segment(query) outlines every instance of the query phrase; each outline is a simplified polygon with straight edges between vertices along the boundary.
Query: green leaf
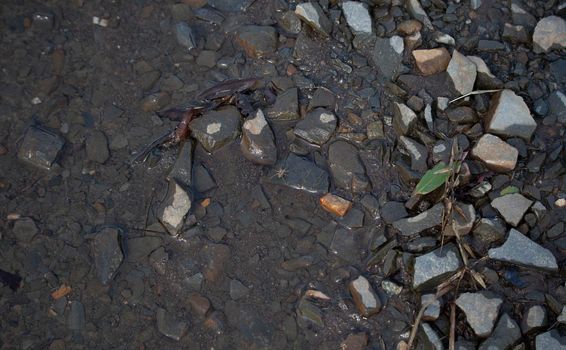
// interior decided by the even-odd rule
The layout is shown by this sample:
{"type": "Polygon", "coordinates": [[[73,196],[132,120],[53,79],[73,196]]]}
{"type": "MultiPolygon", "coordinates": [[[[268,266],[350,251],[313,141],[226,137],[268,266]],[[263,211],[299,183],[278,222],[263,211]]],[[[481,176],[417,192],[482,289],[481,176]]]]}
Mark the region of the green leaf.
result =
{"type": "Polygon", "coordinates": [[[509,186],[505,188],[500,192],[501,197],[502,196],[510,194],[518,193],[520,192],[518,188],[514,186],[509,186]]]}
{"type": "Polygon", "coordinates": [[[415,188],[415,194],[425,195],[431,192],[443,185],[449,178],[453,170],[451,166],[447,165],[442,161],[435,166],[431,169],[426,172],[419,182],[415,188]]]}

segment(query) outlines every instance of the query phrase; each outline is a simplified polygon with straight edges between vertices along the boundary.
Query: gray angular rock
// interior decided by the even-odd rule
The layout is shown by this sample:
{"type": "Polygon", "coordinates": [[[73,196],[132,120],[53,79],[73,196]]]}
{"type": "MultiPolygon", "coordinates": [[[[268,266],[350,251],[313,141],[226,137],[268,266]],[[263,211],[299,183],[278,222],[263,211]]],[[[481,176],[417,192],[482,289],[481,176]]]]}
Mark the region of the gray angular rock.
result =
{"type": "Polygon", "coordinates": [[[336,97],[334,93],[328,89],[324,87],[318,87],[315,91],[310,101],[308,106],[308,110],[310,111],[318,107],[325,107],[333,110],[335,106],[336,102],[336,97]]]}
{"type": "Polygon", "coordinates": [[[402,60],[404,49],[404,42],[402,38],[398,36],[393,36],[390,38],[377,38],[371,55],[372,61],[379,71],[386,79],[393,80],[397,78],[397,76],[407,70],[402,64],[402,60]]]}
{"type": "Polygon", "coordinates": [[[185,188],[190,188],[192,184],[192,168],[193,158],[192,154],[193,150],[192,142],[185,142],[182,146],[180,150],[174,165],[168,176],[169,179],[172,179],[185,188]]]}
{"type": "Polygon", "coordinates": [[[75,331],[79,331],[85,328],[86,324],[86,320],[85,309],[82,303],[78,301],[71,301],[69,304],[69,311],[67,317],[67,329],[75,331]]]}
{"type": "Polygon", "coordinates": [[[509,23],[505,23],[502,35],[502,39],[508,41],[512,43],[517,44],[523,43],[524,44],[529,44],[530,40],[528,32],[524,26],[518,25],[513,25],[509,23]]]}
{"type": "Polygon", "coordinates": [[[405,4],[406,8],[413,18],[420,21],[429,30],[434,30],[434,27],[430,19],[420,4],[419,0],[408,0],[405,4]]]}
{"type": "Polygon", "coordinates": [[[547,52],[553,49],[562,49],[566,48],[566,22],[563,18],[556,16],[548,16],[538,21],[533,34],[533,47],[535,52],[538,53],[547,52]]]}
{"type": "Polygon", "coordinates": [[[244,285],[239,281],[235,279],[230,280],[230,288],[229,293],[232,300],[237,300],[242,298],[248,294],[249,292],[249,288],[244,285]]]}
{"type": "Polygon", "coordinates": [[[159,237],[151,236],[144,236],[142,237],[134,237],[127,240],[126,250],[127,254],[127,260],[131,262],[138,262],[143,259],[144,259],[152,252],[162,246],[162,242],[159,237]]]}
{"type": "Polygon", "coordinates": [[[517,149],[505,142],[495,135],[485,134],[477,141],[472,150],[471,155],[475,158],[481,161],[490,169],[497,172],[505,172],[513,170],[516,165],[519,153],[517,149]]]}
{"type": "Polygon", "coordinates": [[[222,244],[215,244],[211,243],[204,246],[200,253],[205,263],[203,270],[203,274],[205,278],[208,283],[215,283],[222,278],[228,262],[230,260],[231,254],[230,248],[226,245],[222,244]]]}
{"type": "Polygon", "coordinates": [[[410,133],[417,121],[417,116],[414,111],[404,104],[395,102],[394,105],[394,113],[393,126],[395,130],[398,135],[406,135],[410,133]]]}
{"type": "Polygon", "coordinates": [[[376,294],[368,280],[364,276],[360,276],[349,284],[349,290],[352,296],[357,309],[360,314],[365,317],[369,317],[377,313],[381,310],[381,302],[377,294],[376,294]]]}
{"type": "Polygon", "coordinates": [[[467,321],[477,336],[483,338],[488,337],[491,333],[499,313],[499,309],[503,302],[501,298],[491,292],[485,291],[474,293],[462,293],[456,301],[456,305],[465,313],[467,321]]]}
{"type": "Polygon", "coordinates": [[[192,206],[192,200],[188,192],[174,180],[170,180],[167,194],[158,211],[158,219],[165,227],[171,235],[177,235],[183,225],[185,216],[192,206]]]}
{"type": "Polygon", "coordinates": [[[561,324],[566,324],[566,306],[565,304],[562,308],[561,314],[557,316],[557,322],[561,324]]]}
{"type": "Polygon", "coordinates": [[[491,203],[492,207],[496,209],[501,215],[505,220],[506,222],[515,227],[519,224],[527,210],[529,209],[533,202],[525,197],[518,193],[514,193],[499,197],[494,199],[491,203]]]}
{"type": "Polygon", "coordinates": [[[467,94],[473,90],[477,74],[476,64],[465,56],[461,54],[455,49],[446,71],[456,91],[462,95],[467,94]]]}
{"type": "Polygon", "coordinates": [[[177,320],[174,315],[162,308],[158,308],[156,312],[156,318],[158,331],[167,337],[172,339],[178,341],[187,333],[188,329],[188,325],[186,322],[177,320]]]}
{"type": "Polygon", "coordinates": [[[273,133],[266,119],[262,110],[258,109],[254,118],[250,118],[245,121],[242,127],[242,138],[240,147],[245,157],[256,164],[267,165],[275,164],[277,160],[277,149],[276,147],[273,133]]]}
{"type": "Polygon", "coordinates": [[[487,132],[506,137],[518,136],[528,140],[536,128],[537,124],[531,115],[527,105],[522,98],[510,90],[506,89],[495,94],[492,98],[490,103],[490,107],[486,116],[487,123],[486,130],[487,132]]]}
{"type": "Polygon", "coordinates": [[[557,271],[558,267],[556,259],[550,251],[534,242],[524,235],[515,229],[511,229],[505,243],[499,247],[490,249],[488,252],[489,257],[492,259],[520,265],[544,270],[557,271]]]}
{"type": "Polygon", "coordinates": [[[559,123],[566,124],[566,96],[560,91],[555,91],[548,97],[549,113],[550,115],[555,117],[559,123]]]}
{"type": "Polygon", "coordinates": [[[280,27],[286,32],[293,35],[296,35],[300,33],[302,27],[301,22],[297,15],[292,11],[287,11],[277,16],[277,20],[280,27]]]}
{"type": "Polygon", "coordinates": [[[372,29],[372,23],[370,15],[368,10],[365,4],[357,1],[346,1],[342,3],[342,10],[345,18],[353,34],[371,34],[373,30],[372,29]]]}
{"type": "Polygon", "coordinates": [[[298,98],[298,88],[291,88],[282,93],[278,95],[273,107],[268,110],[268,118],[275,120],[295,120],[300,118],[298,111],[299,107],[298,98]]]}
{"type": "Polygon", "coordinates": [[[473,123],[477,121],[477,115],[474,109],[466,106],[463,106],[452,109],[447,112],[447,116],[450,121],[457,124],[468,124],[473,123]]]}
{"type": "Polygon", "coordinates": [[[54,133],[42,128],[32,126],[27,131],[18,150],[18,158],[21,160],[38,167],[49,171],[56,160],[64,144],[64,139],[54,133]]]}
{"type": "Polygon", "coordinates": [[[410,218],[406,218],[398,220],[393,223],[393,227],[401,232],[402,235],[407,236],[413,235],[434,227],[440,225],[442,221],[444,210],[444,205],[440,203],[427,210],[415,216],[410,218]]]}
{"type": "Polygon", "coordinates": [[[499,88],[503,85],[502,81],[492,74],[489,68],[483,59],[478,56],[468,56],[466,57],[476,65],[477,75],[475,84],[476,88],[481,89],[495,89],[499,88]]]}
{"type": "Polygon", "coordinates": [[[308,323],[313,324],[319,327],[324,327],[324,322],[322,318],[322,312],[318,306],[311,302],[305,297],[302,297],[299,302],[296,312],[297,313],[297,317],[300,321],[308,323]]]}
{"type": "Polygon", "coordinates": [[[115,275],[123,260],[123,254],[120,247],[119,240],[119,231],[115,228],[110,228],[110,227],[101,230],[93,236],[91,243],[91,249],[97,277],[102,284],[109,284],[115,275]]]}
{"type": "Polygon", "coordinates": [[[275,184],[285,185],[292,188],[312,193],[323,194],[328,192],[329,184],[328,173],[324,170],[320,168],[310,161],[291,153],[290,153],[283,164],[278,169],[274,169],[272,173],[268,176],[268,181],[275,184]]]}
{"type": "Polygon", "coordinates": [[[326,36],[330,35],[332,28],[332,24],[318,3],[319,2],[309,2],[305,3],[298,4],[295,10],[295,14],[311,27],[318,32],[326,36]]]}
{"type": "Polygon", "coordinates": [[[336,186],[355,192],[358,190],[366,190],[364,189],[357,188],[356,183],[367,181],[367,178],[365,174],[365,169],[358,155],[358,149],[353,145],[347,142],[339,140],[332,143],[329,148],[328,153],[328,161],[331,174],[336,186]]]}
{"type": "Polygon", "coordinates": [[[561,336],[557,329],[555,329],[538,335],[535,339],[535,350],[564,350],[566,347],[566,337],[561,336]]]}
{"type": "Polygon", "coordinates": [[[349,262],[353,263],[359,260],[359,255],[360,253],[354,235],[354,231],[348,229],[342,228],[338,228],[334,233],[330,246],[330,251],[334,254],[343,259],[349,262]]]}
{"type": "Polygon", "coordinates": [[[400,144],[403,148],[409,155],[411,159],[411,169],[420,172],[426,172],[428,168],[427,164],[428,152],[427,148],[423,145],[412,139],[405,136],[400,136],[399,141],[400,144]]]}
{"type": "Polygon", "coordinates": [[[541,305],[533,305],[525,309],[521,322],[521,329],[524,334],[529,334],[537,331],[546,326],[548,322],[546,309],[541,305]]]}
{"type": "Polygon", "coordinates": [[[268,26],[262,26],[248,25],[239,29],[235,38],[237,42],[244,50],[247,56],[251,58],[265,57],[275,52],[277,47],[277,39],[278,37],[275,28],[268,26]]]}
{"type": "Polygon", "coordinates": [[[450,243],[440,248],[420,256],[415,259],[413,280],[413,288],[419,290],[429,290],[434,288],[446,278],[450,276],[460,268],[464,265],[463,264],[457,247],[454,244],[450,243]]]}
{"type": "Polygon", "coordinates": [[[189,50],[193,50],[196,46],[196,41],[194,33],[191,27],[187,23],[183,22],[179,22],[175,24],[175,33],[178,44],[189,50]]]}
{"type": "Polygon", "coordinates": [[[337,120],[334,114],[322,108],[318,108],[306,114],[305,118],[297,123],[294,129],[294,134],[314,144],[322,145],[328,141],[336,129],[337,120]]]}
{"type": "Polygon", "coordinates": [[[206,168],[201,164],[200,164],[194,168],[194,172],[193,187],[197,192],[204,193],[217,187],[216,183],[214,179],[206,168]]]}
{"type": "Polygon", "coordinates": [[[396,221],[404,218],[408,216],[406,209],[403,203],[391,201],[384,204],[381,209],[381,217],[387,224],[391,224],[396,221]]]}
{"type": "Polygon", "coordinates": [[[443,344],[439,336],[433,328],[429,324],[425,322],[426,323],[422,323],[420,336],[423,343],[428,348],[436,350],[444,350],[443,344]]]}
{"type": "Polygon", "coordinates": [[[15,221],[12,231],[16,239],[21,242],[28,243],[32,241],[32,240],[39,231],[37,226],[32,218],[28,217],[24,217],[15,221]]]}
{"type": "Polygon", "coordinates": [[[427,305],[425,310],[423,314],[423,320],[428,321],[435,321],[440,316],[441,308],[440,300],[437,299],[434,294],[423,294],[421,297],[421,307],[427,305]]]}
{"type": "Polygon", "coordinates": [[[238,137],[240,130],[240,114],[236,108],[232,106],[227,106],[216,110],[207,112],[203,116],[192,121],[190,124],[192,134],[202,145],[208,152],[216,151],[229,143],[238,137]]]}
{"type": "Polygon", "coordinates": [[[510,349],[522,338],[521,331],[517,323],[510,317],[505,312],[500,318],[491,336],[487,339],[480,345],[479,350],[509,349],[510,349]]]}

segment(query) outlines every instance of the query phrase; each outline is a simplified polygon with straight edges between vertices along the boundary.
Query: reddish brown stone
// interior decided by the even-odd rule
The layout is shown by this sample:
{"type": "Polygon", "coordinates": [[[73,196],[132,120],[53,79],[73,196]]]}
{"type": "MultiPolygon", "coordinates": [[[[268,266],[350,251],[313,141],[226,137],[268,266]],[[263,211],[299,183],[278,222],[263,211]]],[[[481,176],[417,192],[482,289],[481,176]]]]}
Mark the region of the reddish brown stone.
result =
{"type": "Polygon", "coordinates": [[[345,215],[352,206],[352,202],[330,193],[327,194],[320,198],[320,203],[323,208],[327,211],[333,214],[341,217],[345,215]]]}
{"type": "Polygon", "coordinates": [[[504,172],[513,170],[516,165],[518,154],[518,150],[502,140],[498,137],[490,134],[484,134],[478,141],[472,150],[472,156],[480,160],[491,170],[499,172],[504,172]]]}
{"type": "Polygon", "coordinates": [[[449,52],[444,48],[435,48],[437,49],[423,50],[414,50],[412,53],[416,63],[418,69],[421,74],[425,75],[430,75],[442,72],[446,70],[451,59],[449,52]]]}
{"type": "Polygon", "coordinates": [[[200,317],[204,317],[210,308],[210,301],[205,297],[198,293],[193,293],[189,298],[189,304],[191,305],[191,309],[194,313],[200,317]]]}
{"type": "Polygon", "coordinates": [[[411,35],[415,33],[420,31],[422,28],[422,24],[421,22],[417,20],[411,19],[412,20],[407,20],[400,23],[397,28],[398,32],[404,35],[411,35]]]}

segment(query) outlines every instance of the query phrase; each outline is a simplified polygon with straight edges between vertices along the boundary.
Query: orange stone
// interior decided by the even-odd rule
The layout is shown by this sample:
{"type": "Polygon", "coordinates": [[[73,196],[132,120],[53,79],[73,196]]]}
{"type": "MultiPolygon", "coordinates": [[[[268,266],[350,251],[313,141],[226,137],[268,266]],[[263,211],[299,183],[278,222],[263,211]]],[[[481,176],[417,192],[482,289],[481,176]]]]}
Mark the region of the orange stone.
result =
{"type": "Polygon", "coordinates": [[[328,192],[327,194],[320,198],[320,203],[323,208],[327,211],[333,214],[341,217],[345,215],[352,206],[352,202],[338,196],[334,195],[328,192]]]}
{"type": "Polygon", "coordinates": [[[444,48],[435,48],[437,49],[423,50],[414,50],[412,54],[415,60],[415,62],[420,73],[426,76],[442,72],[446,70],[451,59],[449,52],[444,48]]]}

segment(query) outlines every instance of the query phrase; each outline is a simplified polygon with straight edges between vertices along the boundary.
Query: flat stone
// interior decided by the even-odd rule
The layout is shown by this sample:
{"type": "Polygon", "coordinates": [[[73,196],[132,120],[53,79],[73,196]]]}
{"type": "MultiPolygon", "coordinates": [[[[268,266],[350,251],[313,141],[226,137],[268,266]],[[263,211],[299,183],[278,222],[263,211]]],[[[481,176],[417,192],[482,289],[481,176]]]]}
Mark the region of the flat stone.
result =
{"type": "Polygon", "coordinates": [[[490,169],[497,172],[507,172],[515,169],[518,157],[518,150],[495,135],[486,134],[481,137],[473,148],[471,154],[473,157],[481,161],[490,169]]]}
{"type": "Polygon", "coordinates": [[[240,125],[241,115],[235,107],[231,106],[226,106],[217,110],[206,112],[203,116],[192,121],[190,124],[192,134],[202,145],[206,151],[213,152],[221,148],[236,139],[240,132],[240,125]]]}
{"type": "Polygon", "coordinates": [[[180,150],[175,163],[171,171],[168,176],[169,179],[172,179],[185,188],[190,188],[192,184],[192,179],[193,147],[191,142],[185,142],[182,146],[180,150]]]}
{"type": "Polygon", "coordinates": [[[123,254],[120,247],[119,238],[119,231],[115,228],[104,228],[93,236],[91,243],[91,249],[95,267],[96,275],[99,281],[103,284],[109,284],[114,277],[123,260],[123,254]]]}
{"type": "Polygon", "coordinates": [[[254,118],[250,118],[245,121],[242,127],[242,138],[240,147],[245,157],[256,164],[265,165],[273,165],[277,160],[277,149],[276,147],[273,133],[266,119],[262,110],[258,109],[254,118]]]}
{"type": "Polygon", "coordinates": [[[436,74],[442,72],[446,70],[451,59],[449,52],[444,48],[437,48],[428,50],[424,49],[420,50],[413,50],[412,54],[418,69],[421,74],[426,76],[436,74]]]}
{"type": "Polygon", "coordinates": [[[183,225],[185,216],[192,206],[192,200],[189,193],[182,188],[175,180],[170,180],[168,188],[168,192],[165,199],[162,203],[158,213],[158,218],[170,234],[174,235],[178,234],[183,225]]]}
{"type": "Polygon", "coordinates": [[[196,48],[196,41],[194,32],[188,24],[184,22],[179,22],[175,24],[175,34],[178,44],[184,47],[185,49],[190,50],[196,48]]]}
{"type": "Polygon", "coordinates": [[[78,301],[71,301],[69,304],[69,311],[67,317],[67,329],[75,331],[79,331],[84,329],[86,325],[86,320],[85,309],[82,303],[78,301]]]}
{"type": "Polygon", "coordinates": [[[405,72],[406,68],[402,64],[402,60],[404,48],[404,43],[402,38],[398,36],[393,36],[390,38],[376,38],[374,47],[372,53],[371,52],[372,61],[382,75],[389,80],[393,80],[397,78],[397,76],[405,72]]]}
{"type": "Polygon", "coordinates": [[[333,214],[341,217],[345,215],[352,206],[352,202],[345,199],[336,195],[330,194],[332,193],[328,193],[319,199],[319,201],[323,209],[333,214]]]}
{"type": "Polygon", "coordinates": [[[361,276],[349,283],[349,290],[352,296],[357,309],[360,314],[365,317],[370,317],[380,311],[382,306],[379,298],[366,278],[361,276]]]}
{"type": "Polygon", "coordinates": [[[536,24],[536,18],[528,11],[523,8],[523,4],[519,1],[515,0],[512,0],[510,5],[513,23],[516,25],[522,25],[530,29],[532,29],[536,24]]]}
{"type": "Polygon", "coordinates": [[[411,169],[420,172],[426,172],[428,168],[427,161],[428,155],[428,151],[427,147],[408,137],[404,136],[400,136],[399,141],[400,144],[406,151],[409,155],[411,159],[411,169]]]}
{"type": "Polygon", "coordinates": [[[446,227],[446,229],[443,233],[448,236],[456,236],[461,237],[468,234],[472,230],[475,220],[476,213],[473,205],[460,202],[456,202],[451,212],[449,224],[446,227]]]}
{"type": "Polygon", "coordinates": [[[414,111],[404,104],[395,102],[394,105],[394,113],[393,126],[398,136],[399,135],[406,135],[410,133],[417,121],[417,116],[414,111]]]}
{"type": "Polygon", "coordinates": [[[461,106],[463,107],[458,107],[447,111],[447,116],[450,121],[457,124],[470,124],[476,122],[478,119],[477,113],[472,108],[465,106],[461,106]]]}
{"type": "Polygon", "coordinates": [[[440,203],[427,210],[421,213],[416,216],[410,218],[406,218],[398,220],[393,223],[393,227],[398,230],[399,230],[402,235],[407,236],[413,235],[434,227],[440,225],[442,222],[444,208],[443,204],[440,203]]]}
{"type": "Polygon", "coordinates": [[[355,232],[351,230],[344,228],[338,228],[334,233],[330,246],[330,251],[334,254],[343,259],[349,262],[355,262],[359,260],[360,251],[356,242],[355,236],[355,232]]]}
{"type": "Polygon", "coordinates": [[[215,51],[209,50],[202,50],[197,57],[195,61],[196,64],[207,68],[212,68],[216,66],[217,54],[215,51]]]}
{"type": "Polygon", "coordinates": [[[504,85],[503,84],[502,81],[492,74],[489,68],[483,59],[478,56],[468,56],[466,57],[476,65],[477,75],[475,84],[476,88],[481,89],[497,89],[504,85]]]}
{"type": "Polygon", "coordinates": [[[57,158],[64,144],[64,139],[52,132],[44,129],[32,126],[27,131],[18,150],[18,158],[23,161],[46,170],[50,170],[57,158]]]}
{"type": "Polygon", "coordinates": [[[467,321],[478,337],[485,338],[491,334],[499,313],[499,309],[503,302],[503,300],[492,292],[485,291],[474,293],[462,293],[456,301],[456,305],[465,313],[467,321]]]}
{"type": "Polygon", "coordinates": [[[225,18],[220,11],[218,11],[210,7],[204,7],[193,10],[193,13],[196,18],[206,22],[208,22],[215,25],[221,25],[224,21],[225,18]]]}
{"type": "Polygon", "coordinates": [[[296,313],[298,318],[302,321],[320,327],[324,327],[324,323],[322,317],[322,312],[319,307],[310,301],[306,297],[302,297],[299,302],[296,313]]]}
{"type": "Polygon", "coordinates": [[[296,5],[295,14],[311,27],[318,32],[326,36],[330,35],[332,28],[332,24],[320,6],[317,2],[308,2],[296,5]]]}
{"type": "Polygon", "coordinates": [[[441,311],[441,307],[440,300],[437,299],[434,294],[423,294],[421,297],[421,307],[427,305],[423,314],[423,320],[428,321],[434,321],[438,319],[441,311]]]}
{"type": "Polygon", "coordinates": [[[310,101],[308,106],[308,110],[310,111],[318,107],[325,107],[333,110],[335,106],[336,102],[336,97],[334,93],[328,89],[324,87],[318,87],[315,91],[310,101]]]}
{"type": "Polygon", "coordinates": [[[413,18],[420,21],[430,31],[434,30],[434,27],[430,19],[426,13],[418,0],[408,0],[405,5],[408,11],[413,18]]]}
{"type": "Polygon", "coordinates": [[[486,218],[482,218],[473,230],[473,235],[475,239],[482,243],[486,245],[497,242],[503,241],[505,237],[505,226],[501,222],[497,220],[493,220],[486,218]]]}
{"type": "Polygon", "coordinates": [[[16,239],[20,242],[28,243],[32,241],[32,240],[39,231],[39,230],[33,219],[29,217],[24,217],[15,221],[12,231],[16,239]]]}
{"type": "Polygon", "coordinates": [[[299,107],[298,98],[298,88],[291,88],[282,93],[278,95],[273,107],[268,110],[268,118],[275,120],[294,120],[299,119],[300,116],[298,112],[299,107]]]}
{"type": "Polygon", "coordinates": [[[281,268],[286,271],[293,272],[301,269],[305,269],[314,264],[316,261],[314,257],[310,255],[306,255],[286,260],[281,263],[281,268]]]}
{"type": "Polygon", "coordinates": [[[328,173],[324,170],[320,168],[310,161],[294,154],[290,153],[282,165],[278,169],[274,169],[272,173],[268,176],[268,181],[275,184],[280,184],[299,190],[305,191],[311,193],[323,194],[328,192],[329,184],[328,173]]]}
{"type": "Polygon", "coordinates": [[[127,253],[127,260],[131,262],[139,262],[143,259],[147,258],[150,253],[162,246],[161,238],[153,236],[146,236],[142,237],[134,237],[128,239],[125,252],[127,253]]]}
{"type": "Polygon", "coordinates": [[[465,56],[461,54],[456,50],[454,50],[446,71],[456,91],[462,95],[466,94],[473,91],[474,86],[477,74],[476,65],[465,56]]]}
{"type": "Polygon", "coordinates": [[[381,209],[381,216],[384,221],[388,224],[392,224],[394,222],[409,216],[403,203],[391,201],[384,204],[381,209]]]}
{"type": "Polygon", "coordinates": [[[244,285],[239,281],[233,278],[230,282],[230,288],[229,293],[232,300],[237,300],[242,298],[246,296],[249,292],[249,288],[244,285]]]}
{"type": "Polygon", "coordinates": [[[555,117],[559,123],[566,124],[566,96],[560,91],[555,91],[551,93],[548,99],[549,111],[549,115],[555,117]]]}
{"type": "Polygon", "coordinates": [[[333,113],[323,108],[318,108],[306,114],[304,119],[299,121],[294,128],[294,134],[312,143],[321,145],[327,142],[335,131],[337,123],[337,119],[333,113]]]}
{"type": "Polygon", "coordinates": [[[200,193],[204,193],[213,189],[217,187],[216,183],[214,179],[206,168],[202,164],[198,164],[194,169],[193,186],[194,190],[200,193]]]}
{"type": "Polygon", "coordinates": [[[535,339],[535,350],[563,350],[566,346],[566,337],[560,335],[560,333],[555,329],[538,335],[535,339]]]}
{"type": "Polygon", "coordinates": [[[365,169],[358,155],[358,149],[353,145],[347,142],[339,140],[332,143],[328,150],[328,159],[330,171],[335,184],[335,185],[344,189],[356,192],[357,189],[356,182],[363,182],[368,180],[365,174],[365,169]]]}
{"type": "Polygon", "coordinates": [[[511,229],[505,243],[499,247],[490,249],[488,252],[489,257],[492,259],[520,265],[522,266],[551,271],[558,271],[558,267],[556,259],[550,251],[534,242],[524,235],[515,229],[511,229]]]}
{"type": "Polygon", "coordinates": [[[547,326],[548,321],[547,317],[547,313],[545,307],[541,305],[533,305],[525,309],[521,323],[521,329],[524,334],[531,334],[547,326]]]}
{"type": "Polygon", "coordinates": [[[351,229],[355,228],[359,228],[363,226],[363,221],[365,216],[364,212],[356,208],[352,208],[342,217],[335,218],[337,222],[341,225],[351,229]]]}
{"type": "Polygon", "coordinates": [[[497,93],[492,97],[489,110],[486,116],[487,124],[486,129],[487,132],[506,137],[510,137],[517,136],[529,140],[537,125],[530,113],[529,109],[523,99],[512,91],[507,89],[497,93]]]}
{"type": "Polygon", "coordinates": [[[162,308],[158,308],[156,312],[156,316],[157,324],[158,331],[167,337],[172,339],[178,341],[187,333],[188,329],[188,324],[185,322],[177,320],[174,315],[162,308]]]}
{"type": "Polygon", "coordinates": [[[368,338],[367,334],[362,332],[363,333],[355,333],[349,334],[347,338],[340,344],[340,349],[343,350],[365,350],[368,342],[368,338]]]}
{"type": "Polygon", "coordinates": [[[248,25],[239,29],[235,38],[237,42],[244,50],[247,56],[251,58],[256,58],[268,56],[276,52],[278,36],[275,28],[268,26],[262,26],[248,25]]]}
{"type": "Polygon", "coordinates": [[[529,209],[533,202],[525,197],[518,193],[514,193],[499,197],[494,199],[491,203],[492,207],[496,209],[501,215],[504,218],[506,222],[515,227],[519,224],[527,210],[529,209]]]}
{"type": "Polygon", "coordinates": [[[373,30],[372,29],[372,23],[370,15],[368,10],[365,4],[360,2],[354,1],[346,1],[342,3],[342,10],[345,18],[353,34],[371,34],[373,30]]]}
{"type": "Polygon", "coordinates": [[[533,50],[537,53],[547,52],[554,49],[562,49],[566,48],[566,21],[560,17],[556,16],[548,16],[538,21],[533,34],[533,50]]]}
{"type": "Polygon", "coordinates": [[[426,254],[419,256],[415,259],[413,281],[413,288],[419,290],[428,290],[433,289],[440,283],[450,276],[463,266],[458,249],[453,243],[449,243],[440,248],[426,254]]]}
{"type": "Polygon", "coordinates": [[[565,304],[562,308],[561,314],[557,316],[557,322],[561,324],[566,324],[566,306],[565,304]]]}
{"type": "Polygon", "coordinates": [[[508,314],[504,313],[500,318],[491,336],[480,345],[479,350],[506,349],[510,349],[522,338],[521,331],[518,325],[508,314]]]}
{"type": "Polygon", "coordinates": [[[214,283],[220,280],[223,274],[227,264],[230,258],[231,254],[230,248],[226,245],[222,244],[215,244],[211,243],[206,245],[201,251],[201,255],[202,254],[205,261],[205,266],[203,270],[203,274],[207,282],[214,283]]]}

